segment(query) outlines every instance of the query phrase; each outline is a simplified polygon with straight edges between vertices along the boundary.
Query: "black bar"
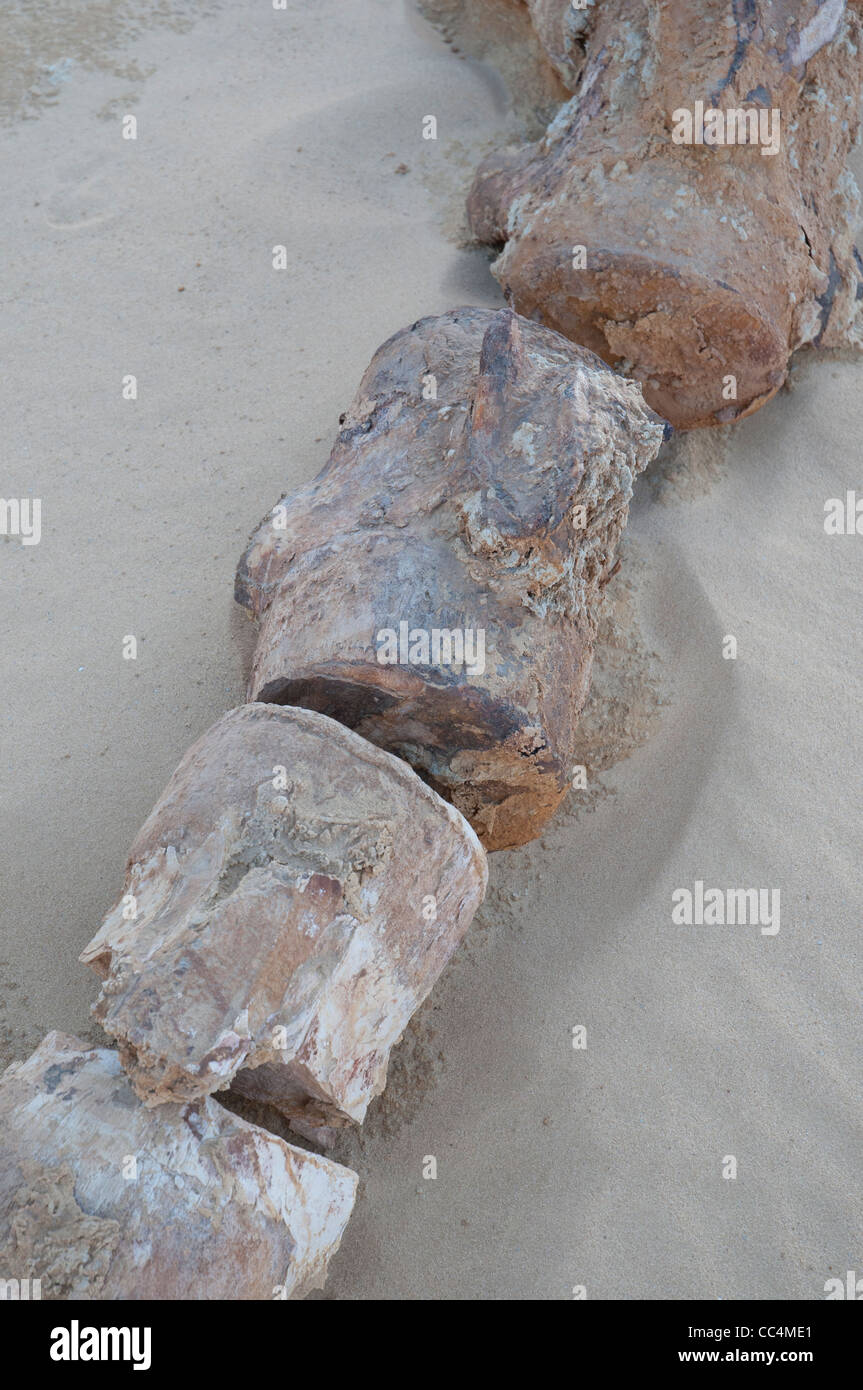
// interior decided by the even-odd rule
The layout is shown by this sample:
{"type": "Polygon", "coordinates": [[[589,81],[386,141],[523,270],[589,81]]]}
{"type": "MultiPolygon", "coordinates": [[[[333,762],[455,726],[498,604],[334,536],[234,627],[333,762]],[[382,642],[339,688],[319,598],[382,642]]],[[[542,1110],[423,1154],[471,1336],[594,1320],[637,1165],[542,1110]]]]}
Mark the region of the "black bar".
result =
{"type": "MultiPolygon", "coordinates": [[[[91,1380],[102,1370],[133,1373],[136,1358],[143,1373],[193,1372],[198,1380],[212,1374],[216,1386],[234,1375],[234,1355],[245,1361],[249,1377],[301,1373],[306,1356],[330,1376],[342,1351],[351,1369],[363,1375],[363,1363],[373,1364],[393,1334],[400,1343],[415,1315],[423,1332],[421,1377],[425,1382],[438,1363],[441,1375],[451,1377],[467,1350],[486,1361],[486,1377],[496,1356],[536,1356],[539,1346],[542,1362],[564,1359],[567,1381],[621,1372],[687,1372],[705,1367],[767,1371],[795,1367],[822,1375],[841,1371],[846,1376],[858,1363],[862,1319],[825,1296],[825,1301],[696,1301],[569,1302],[565,1308],[524,1319],[517,1313],[491,1329],[484,1319],[497,1311],[493,1303],[485,1314],[471,1306],[468,1323],[460,1325],[459,1312],[398,1304],[395,1315],[354,1308],[327,1313],[320,1307],[326,1297],[308,1301],[303,1309],[278,1302],[142,1302],[116,1303],[24,1301],[0,1307],[0,1326],[11,1332],[20,1361],[16,1374],[34,1370],[64,1379],[79,1373],[91,1380]],[[102,1353],[102,1328],[127,1329],[129,1336],[105,1339],[106,1354],[116,1347],[122,1359],[85,1360],[92,1347],[102,1353]],[[78,1361],[52,1358],[52,1350],[70,1355],[77,1349],[78,1361]],[[345,1336],[355,1324],[361,1335],[356,1341],[345,1336]]],[[[391,1344],[384,1358],[404,1356],[391,1344]]]]}

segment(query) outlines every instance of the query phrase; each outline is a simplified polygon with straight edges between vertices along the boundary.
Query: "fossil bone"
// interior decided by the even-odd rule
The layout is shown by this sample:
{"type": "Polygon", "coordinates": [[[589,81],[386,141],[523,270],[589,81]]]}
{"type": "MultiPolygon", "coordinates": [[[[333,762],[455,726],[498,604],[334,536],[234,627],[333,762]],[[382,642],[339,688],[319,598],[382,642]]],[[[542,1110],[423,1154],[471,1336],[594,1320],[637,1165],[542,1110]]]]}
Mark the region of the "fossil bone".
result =
{"type": "Polygon", "coordinates": [[[136,1091],[146,1104],[195,1099],[227,1086],[278,1106],[300,1132],[327,1142],[333,1126],[363,1119],[370,1100],[384,1087],[389,1052],[462,938],[486,888],[486,858],[468,823],[403,763],[314,711],[256,704],[229,711],[188,751],[132,846],[124,892],[81,958],[105,978],[94,1013],[117,1045],[136,1091]]]}
{"type": "Polygon", "coordinates": [[[324,1157],[302,1151],[233,1115],[212,1099],[148,1110],[136,1100],[116,1054],[53,1031],[26,1061],[13,1063],[0,1078],[0,1268],[9,1278],[40,1280],[42,1299],[253,1299],[298,1298],[323,1283],[329,1258],[336,1252],[354,1202],[356,1174],[324,1157]]]}
{"type": "Polygon", "coordinates": [[[791,352],[802,346],[860,346],[861,263],[853,245],[860,197],[845,160],[857,130],[863,54],[859,13],[837,0],[606,0],[586,11],[576,34],[566,0],[530,0],[536,24],[552,57],[575,91],[539,143],[490,155],[480,168],[467,202],[471,223],[479,240],[505,247],[492,268],[514,307],[587,346],[643,384],[645,399],[677,428],[725,424],[758,408],[782,386],[791,352]]]}
{"type": "Polygon", "coordinates": [[[366,372],[326,467],[317,478],[275,508],[256,531],[238,570],[236,598],[262,620],[247,697],[316,708],[405,759],[466,815],[487,849],[512,848],[539,835],[570,785],[575,724],[588,692],[598,592],[611,572],[634,480],[662,443],[665,426],[644,404],[638,387],[611,373],[595,356],[511,312],[466,308],[415,323],[381,346],[366,372]]]}

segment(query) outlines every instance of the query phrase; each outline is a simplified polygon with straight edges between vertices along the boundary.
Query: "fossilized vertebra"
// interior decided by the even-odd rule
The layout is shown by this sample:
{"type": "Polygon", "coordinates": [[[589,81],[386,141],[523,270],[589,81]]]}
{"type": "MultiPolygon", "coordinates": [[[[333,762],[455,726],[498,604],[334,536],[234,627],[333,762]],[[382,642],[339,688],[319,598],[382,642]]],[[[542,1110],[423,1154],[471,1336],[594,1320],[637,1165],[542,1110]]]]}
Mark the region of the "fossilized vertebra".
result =
{"type": "Polygon", "coordinates": [[[385,1085],[388,1054],[462,938],[484,894],[487,874],[484,852],[467,822],[402,763],[331,720],[307,710],[254,703],[227,713],[188,751],[132,846],[123,894],[82,956],[106,980],[93,1012],[117,1044],[136,1091],[147,1104],[197,1098],[227,1086],[277,1105],[300,1131],[326,1141],[325,1127],[363,1119],[369,1102],[385,1085]]]}
{"type": "Polygon", "coordinates": [[[860,346],[860,262],[854,246],[860,196],[844,161],[856,132],[863,60],[860,17],[840,0],[665,0],[605,0],[575,19],[566,0],[529,0],[540,34],[575,95],[560,111],[540,143],[491,155],[479,169],[467,206],[478,239],[505,247],[492,268],[515,308],[581,342],[642,383],[646,401],[682,429],[726,423],[757,409],[782,386],[790,354],[801,345],[860,346]]]}
{"type": "Polygon", "coordinates": [[[357,1179],[352,1171],[320,1156],[302,1151],[230,1113],[212,1099],[149,1111],[136,1100],[116,1054],[53,1031],[26,1061],[13,1063],[0,1078],[0,1269],[12,1279],[39,1278],[43,1299],[249,1299],[297,1298],[323,1283],[329,1258],[336,1252],[353,1205],[357,1179]]]}
{"type": "Polygon", "coordinates": [[[465,814],[488,849],[514,847],[539,834],[570,785],[574,728],[588,690],[597,596],[612,568],[635,477],[661,446],[665,425],[644,404],[638,387],[613,374],[593,355],[511,312],[467,308],[419,321],[393,337],[374,354],[328,462],[318,478],[278,505],[257,530],[238,570],[236,598],[262,620],[248,690],[249,698],[317,708],[405,759],[465,814]],[[472,659],[456,663],[459,640],[472,659]]]}

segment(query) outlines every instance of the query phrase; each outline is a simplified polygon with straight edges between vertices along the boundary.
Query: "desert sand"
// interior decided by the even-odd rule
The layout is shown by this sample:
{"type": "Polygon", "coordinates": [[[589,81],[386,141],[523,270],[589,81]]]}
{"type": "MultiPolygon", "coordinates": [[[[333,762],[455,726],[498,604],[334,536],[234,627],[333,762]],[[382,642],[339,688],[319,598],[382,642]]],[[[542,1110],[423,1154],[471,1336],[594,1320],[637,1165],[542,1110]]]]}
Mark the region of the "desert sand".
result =
{"type": "MultiPolygon", "coordinates": [[[[863,1266],[859,882],[862,538],[824,534],[824,502],[863,485],[860,472],[861,364],[850,357],[806,355],[771,404],[735,428],[674,439],[638,484],[620,571],[612,583],[583,737],[588,782],[533,846],[490,856],[490,897],[392,1060],[390,1084],[358,1135],[340,1138],[332,1155],[360,1173],[360,1197],[322,1298],[345,1299],[587,1299],[823,1298],[825,1280],[863,1266]],[[781,890],[781,927],[675,925],[671,895],[696,883],[781,890]]],[[[3,670],[0,862],[0,1063],[25,1058],[51,1028],[105,1042],[89,1013],[99,982],[76,961],[120,889],[128,847],[187,746],[242,696],[254,628],[232,601],[234,568],[248,536],[270,501],[318,472],[360,376],[377,345],[407,322],[463,304],[501,304],[485,253],[467,246],[463,202],[476,164],[490,148],[536,122],[537,86],[517,82],[515,101],[494,64],[458,54],[403,0],[290,0],[281,12],[262,0],[198,3],[104,0],[56,9],[13,0],[0,16],[0,153],[4,263],[1,496],[42,498],[41,543],[2,538],[0,569],[3,670]],[[438,140],[421,139],[425,115],[437,115],[438,140]],[[273,269],[273,246],[288,247],[288,270],[273,269]],[[137,117],[137,140],[122,138],[124,116],[137,117]],[[123,377],[137,377],[137,400],[123,399],[123,377]],[[137,637],[137,659],[123,659],[126,636],[137,637]]]]}

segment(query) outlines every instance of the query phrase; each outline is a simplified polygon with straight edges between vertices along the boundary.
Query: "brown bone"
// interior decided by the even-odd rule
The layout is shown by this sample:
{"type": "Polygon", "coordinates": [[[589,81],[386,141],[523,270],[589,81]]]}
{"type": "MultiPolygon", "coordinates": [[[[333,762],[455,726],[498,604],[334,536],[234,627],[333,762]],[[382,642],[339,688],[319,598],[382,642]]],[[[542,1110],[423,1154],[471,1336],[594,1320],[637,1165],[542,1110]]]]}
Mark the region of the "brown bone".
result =
{"type": "MultiPolygon", "coordinates": [[[[569,90],[575,90],[585,54],[584,42],[592,20],[590,5],[595,0],[589,0],[584,8],[575,8],[570,0],[526,0],[527,6],[535,29],[553,65],[569,90]]],[[[515,0],[515,4],[522,5],[525,0],[515,0]]]]}
{"type": "Polygon", "coordinates": [[[665,426],[643,403],[639,387],[614,375],[593,355],[511,312],[465,308],[419,322],[391,338],[373,357],[323,473],[271,512],[259,527],[238,569],[237,598],[262,620],[248,690],[249,698],[317,708],[405,759],[466,815],[488,850],[517,846],[540,834],[571,782],[575,724],[588,692],[598,594],[612,567],[634,480],[660,447],[665,426]],[[484,662],[457,665],[440,632],[485,641],[484,662]]]}
{"type": "Polygon", "coordinates": [[[480,240],[505,246],[493,269],[514,307],[582,343],[642,382],[646,401],[679,428],[723,424],[759,408],[784,382],[790,354],[801,345],[837,346],[861,341],[857,302],[860,264],[853,243],[860,197],[844,162],[857,128],[863,54],[859,16],[838,0],[604,0],[589,11],[590,32],[566,30],[567,0],[530,0],[535,21],[554,61],[576,91],[540,143],[491,155],[480,168],[468,202],[471,224],[480,240]],[[779,151],[764,155],[762,144],[675,144],[671,132],[685,133],[674,113],[697,104],[722,112],[723,132],[728,111],[779,112],[779,151]]]}
{"type": "Polygon", "coordinates": [[[389,1052],[462,938],[486,888],[486,858],[470,826],[403,763],[316,712],[257,704],[228,712],[188,751],[132,847],[123,893],[81,958],[106,979],[93,1013],[116,1043],[137,1093],[147,1104],[196,1099],[227,1086],[280,1107],[299,1131],[327,1141],[329,1126],[362,1120],[369,1102],[384,1087],[389,1052]]]}
{"type": "Polygon", "coordinates": [[[353,1172],[325,1158],[301,1150],[231,1114],[213,1100],[147,1111],[135,1098],[116,1054],[53,1032],[26,1061],[13,1063],[0,1078],[0,1269],[5,1278],[40,1281],[44,1299],[169,1300],[297,1298],[323,1283],[329,1258],[336,1252],[353,1205],[357,1179],[353,1172]]]}

